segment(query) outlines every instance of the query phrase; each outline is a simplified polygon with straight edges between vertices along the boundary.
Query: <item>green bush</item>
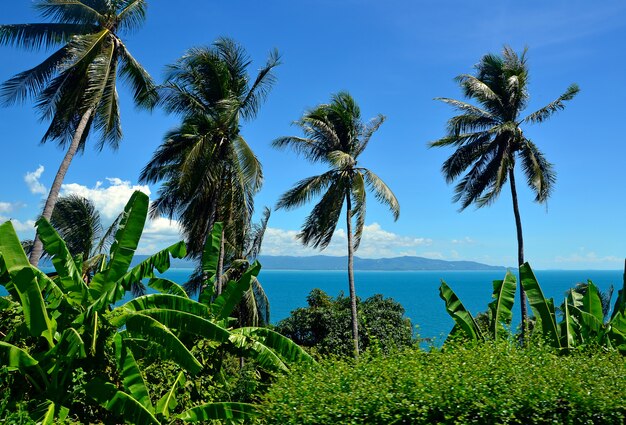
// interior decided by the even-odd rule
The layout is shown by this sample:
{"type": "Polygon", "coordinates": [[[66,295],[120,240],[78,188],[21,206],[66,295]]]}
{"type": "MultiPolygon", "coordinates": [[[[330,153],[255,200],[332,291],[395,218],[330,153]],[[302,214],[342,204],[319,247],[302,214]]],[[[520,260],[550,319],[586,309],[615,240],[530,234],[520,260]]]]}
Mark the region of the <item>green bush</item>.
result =
{"type": "MultiPolygon", "coordinates": [[[[335,299],[319,289],[313,289],[307,297],[308,307],[293,310],[288,318],[284,319],[277,324],[276,331],[289,338],[299,345],[310,348],[312,352],[321,355],[353,356],[353,346],[351,322],[350,299],[341,293],[335,299]]],[[[398,302],[390,298],[384,298],[379,293],[362,301],[357,299],[359,326],[360,347],[362,351],[371,348],[381,349],[384,353],[400,348],[412,346],[414,342],[410,320],[404,316],[405,310],[398,302]]]]}
{"type": "Polygon", "coordinates": [[[619,354],[598,351],[559,356],[545,348],[518,349],[507,345],[486,344],[457,346],[444,352],[425,352],[410,350],[388,356],[366,355],[357,361],[329,359],[310,367],[302,368],[280,379],[270,388],[263,405],[267,424],[570,424],[623,424],[626,416],[626,360],[619,354]]]}

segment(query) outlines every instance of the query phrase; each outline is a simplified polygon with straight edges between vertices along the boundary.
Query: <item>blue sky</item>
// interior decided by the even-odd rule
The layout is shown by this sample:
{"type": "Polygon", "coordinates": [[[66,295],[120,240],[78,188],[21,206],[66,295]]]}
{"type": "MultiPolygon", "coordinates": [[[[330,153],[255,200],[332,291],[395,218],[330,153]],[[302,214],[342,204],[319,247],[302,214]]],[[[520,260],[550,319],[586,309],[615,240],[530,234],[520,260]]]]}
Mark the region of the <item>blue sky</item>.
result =
{"type": "MultiPolygon", "coordinates": [[[[441,176],[440,167],[451,151],[427,149],[427,143],[444,135],[445,123],[454,111],[432,99],[436,97],[462,98],[453,77],[470,71],[484,53],[499,52],[505,43],[517,50],[529,47],[531,112],[559,96],[571,82],[579,83],[582,92],[561,112],[542,125],[527,127],[526,132],[554,164],[558,174],[557,186],[547,206],[533,203],[531,193],[523,187],[519,194],[527,258],[535,268],[578,269],[620,269],[626,252],[626,197],[624,165],[626,146],[623,132],[626,64],[626,3],[619,1],[590,2],[574,0],[545,2],[373,1],[312,0],[302,1],[189,1],[181,2],[150,1],[148,18],[142,30],[124,36],[130,51],[159,82],[165,65],[177,60],[189,47],[209,44],[220,36],[229,36],[244,45],[253,60],[251,73],[263,64],[270,49],[277,47],[284,61],[277,71],[278,81],[256,120],[244,126],[243,133],[264,165],[265,183],[256,200],[258,207],[275,205],[277,198],[296,181],[323,170],[286,151],[274,151],[270,142],[278,136],[300,134],[292,124],[306,109],[328,100],[331,94],[346,89],[358,100],[366,120],[380,112],[388,117],[359,161],[376,172],[394,190],[402,206],[398,222],[370,196],[364,238],[357,255],[368,257],[419,255],[433,258],[472,260],[501,265],[515,265],[516,251],[515,229],[509,190],[491,207],[459,213],[451,200],[453,190],[441,176]]],[[[138,175],[167,130],[176,125],[177,117],[135,110],[126,87],[120,86],[124,139],[118,151],[95,151],[93,143],[72,163],[62,193],[80,193],[93,199],[107,220],[119,212],[137,184],[138,175]]],[[[47,125],[38,121],[32,103],[0,109],[0,132],[4,163],[0,170],[0,220],[13,219],[21,237],[32,237],[31,222],[37,215],[64,153],[54,145],[38,145],[47,125]]],[[[263,249],[266,254],[310,255],[318,252],[303,248],[293,239],[311,206],[292,211],[273,212],[263,249]]],[[[44,54],[0,46],[2,81],[42,61],[44,54]]],[[[150,222],[140,249],[149,254],[179,238],[176,224],[164,219],[150,222]]],[[[21,23],[41,21],[28,1],[2,3],[1,23],[21,23]]],[[[344,255],[345,233],[341,225],[325,254],[344,255]]],[[[159,187],[141,187],[154,196],[159,187]]]]}

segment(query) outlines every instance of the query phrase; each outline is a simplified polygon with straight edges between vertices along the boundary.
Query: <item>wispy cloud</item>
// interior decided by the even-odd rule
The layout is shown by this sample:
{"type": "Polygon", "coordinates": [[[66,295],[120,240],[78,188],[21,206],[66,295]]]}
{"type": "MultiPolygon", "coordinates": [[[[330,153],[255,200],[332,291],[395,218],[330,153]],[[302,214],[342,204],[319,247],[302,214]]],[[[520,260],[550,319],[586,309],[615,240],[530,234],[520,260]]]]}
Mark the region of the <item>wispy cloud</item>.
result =
{"type": "Polygon", "coordinates": [[[43,165],[39,165],[39,166],[35,171],[31,172],[27,172],[24,177],[24,181],[25,181],[31,193],[36,194],[44,195],[47,193],[47,189],[45,187],[39,180],[45,169],[43,165]]]}

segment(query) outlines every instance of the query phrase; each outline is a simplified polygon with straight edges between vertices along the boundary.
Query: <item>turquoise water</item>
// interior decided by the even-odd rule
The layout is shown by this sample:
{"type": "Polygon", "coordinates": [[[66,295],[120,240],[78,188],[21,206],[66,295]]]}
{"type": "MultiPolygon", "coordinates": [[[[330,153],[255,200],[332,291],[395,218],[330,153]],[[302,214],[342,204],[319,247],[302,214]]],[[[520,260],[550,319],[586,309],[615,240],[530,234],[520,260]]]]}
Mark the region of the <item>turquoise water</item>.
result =
{"type": "MultiPolygon", "coordinates": [[[[492,281],[504,278],[504,272],[500,271],[355,271],[355,283],[357,294],[363,299],[378,293],[391,297],[402,304],[413,324],[418,326],[417,331],[420,336],[441,341],[453,326],[453,321],[446,313],[443,301],[439,297],[438,289],[442,278],[455,291],[466,307],[474,314],[487,310],[487,304],[491,301],[492,281]]],[[[334,297],[341,291],[348,294],[347,275],[346,271],[289,271],[265,270],[259,275],[259,279],[269,298],[271,307],[271,322],[274,323],[288,316],[291,310],[306,306],[306,297],[312,288],[320,288],[334,297]]],[[[590,279],[602,290],[607,290],[612,283],[615,288],[615,296],[622,283],[622,271],[540,271],[535,272],[538,280],[546,296],[555,298],[555,304],[559,305],[562,301],[565,291],[579,282],[590,279]]],[[[191,270],[183,269],[172,269],[164,274],[169,278],[178,282],[184,282],[191,270]]],[[[518,301],[516,298],[514,321],[519,321],[518,301]]]]}
{"type": "MultiPolygon", "coordinates": [[[[418,326],[417,332],[421,337],[434,339],[435,343],[443,340],[453,325],[453,320],[445,313],[444,303],[439,297],[438,289],[441,279],[445,280],[457,294],[466,307],[474,314],[485,311],[490,300],[493,280],[504,278],[504,271],[414,271],[410,272],[366,271],[355,271],[355,282],[357,293],[362,299],[378,293],[386,297],[391,297],[402,304],[413,324],[418,326]]],[[[306,297],[312,288],[320,288],[334,297],[341,291],[348,294],[346,271],[290,271],[262,270],[259,278],[269,298],[271,307],[271,320],[273,324],[288,316],[291,310],[306,306],[306,297]]],[[[546,297],[554,297],[556,306],[562,302],[565,291],[579,282],[590,279],[602,290],[608,289],[611,284],[615,287],[614,300],[618,289],[622,287],[622,271],[544,271],[540,270],[535,272],[546,297]]],[[[163,276],[179,283],[185,283],[192,269],[170,269],[163,276]]],[[[518,300],[516,299],[514,322],[519,321],[518,300]]],[[[0,287],[0,296],[7,293],[0,287]]]]}

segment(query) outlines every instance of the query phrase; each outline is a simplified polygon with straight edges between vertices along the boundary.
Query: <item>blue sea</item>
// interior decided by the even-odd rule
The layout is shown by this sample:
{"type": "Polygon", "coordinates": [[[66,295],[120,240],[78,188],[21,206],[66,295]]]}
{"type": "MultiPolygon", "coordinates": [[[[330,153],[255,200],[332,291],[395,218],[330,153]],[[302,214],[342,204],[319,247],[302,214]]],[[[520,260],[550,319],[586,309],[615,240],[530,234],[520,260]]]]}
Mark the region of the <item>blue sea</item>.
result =
{"type": "MultiPolygon", "coordinates": [[[[444,340],[454,323],[445,310],[444,302],[440,299],[438,289],[442,278],[453,289],[470,312],[476,314],[487,310],[487,304],[491,301],[492,281],[504,279],[505,271],[355,271],[355,282],[357,295],[363,299],[376,294],[381,294],[385,297],[390,297],[401,303],[420,337],[432,339],[435,344],[444,340]]],[[[334,297],[342,291],[348,295],[347,271],[296,271],[262,270],[259,279],[269,299],[271,308],[271,322],[275,323],[288,316],[293,309],[307,306],[306,297],[312,289],[319,288],[334,297]]],[[[586,282],[589,278],[603,291],[614,285],[614,300],[623,283],[621,270],[601,271],[596,270],[568,271],[539,270],[535,273],[545,295],[554,298],[557,306],[562,302],[565,292],[579,282],[586,282]]],[[[165,273],[166,277],[177,282],[184,282],[192,269],[172,269],[165,273]]],[[[519,322],[519,302],[517,293],[514,308],[514,323],[519,322]]]]}
{"type": "MultiPolygon", "coordinates": [[[[401,303],[405,310],[407,316],[415,327],[416,335],[432,340],[435,344],[441,343],[454,324],[446,312],[443,301],[439,297],[438,289],[442,278],[453,289],[470,312],[476,314],[487,310],[487,304],[491,301],[492,281],[504,278],[504,271],[355,271],[355,282],[357,295],[363,299],[376,294],[381,294],[385,297],[390,297],[401,303]]],[[[306,298],[311,289],[318,288],[335,297],[341,292],[348,293],[347,271],[294,271],[262,270],[259,279],[269,298],[271,309],[271,322],[275,323],[288,316],[293,309],[307,306],[306,298]]],[[[562,302],[565,292],[579,282],[584,282],[590,279],[603,291],[613,285],[615,288],[613,300],[622,286],[622,270],[609,271],[587,270],[571,271],[539,270],[535,273],[546,297],[553,297],[557,306],[562,302]]],[[[171,269],[162,276],[179,283],[185,283],[192,269],[171,269]]],[[[514,309],[514,324],[519,322],[519,304],[517,294],[514,309]]],[[[6,294],[5,288],[0,287],[0,295],[6,294]]]]}

